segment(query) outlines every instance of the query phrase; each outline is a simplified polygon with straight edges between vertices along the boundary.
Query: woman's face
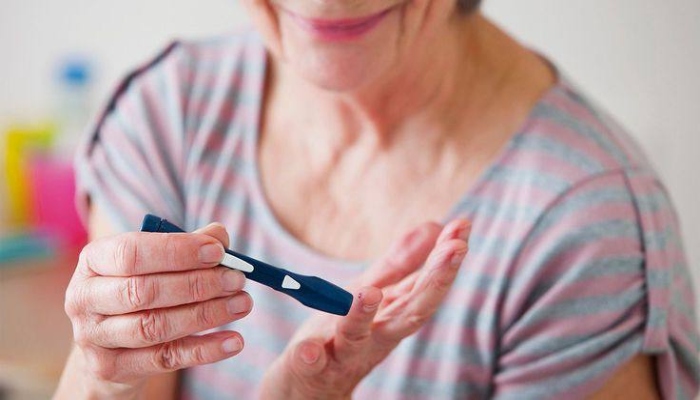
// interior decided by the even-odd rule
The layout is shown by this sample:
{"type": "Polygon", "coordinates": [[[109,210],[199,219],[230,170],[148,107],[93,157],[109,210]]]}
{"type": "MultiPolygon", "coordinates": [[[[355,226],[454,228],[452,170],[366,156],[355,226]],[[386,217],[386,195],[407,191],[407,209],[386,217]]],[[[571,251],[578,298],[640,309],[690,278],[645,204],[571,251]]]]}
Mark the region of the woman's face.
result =
{"type": "Polygon", "coordinates": [[[438,33],[446,28],[451,17],[459,13],[455,0],[244,0],[258,29],[263,35],[275,57],[293,69],[305,79],[321,87],[336,91],[350,91],[361,88],[364,84],[387,78],[403,67],[420,61],[430,53],[430,49],[440,44],[438,33]]]}

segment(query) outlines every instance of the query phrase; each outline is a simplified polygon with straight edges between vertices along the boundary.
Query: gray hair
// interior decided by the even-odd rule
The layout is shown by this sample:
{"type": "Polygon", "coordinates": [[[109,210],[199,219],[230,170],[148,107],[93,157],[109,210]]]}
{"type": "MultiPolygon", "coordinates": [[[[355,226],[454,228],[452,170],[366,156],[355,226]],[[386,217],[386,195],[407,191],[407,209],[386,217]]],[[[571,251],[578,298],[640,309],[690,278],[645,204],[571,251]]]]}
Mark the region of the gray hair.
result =
{"type": "Polygon", "coordinates": [[[459,9],[464,13],[470,13],[477,9],[480,5],[481,4],[481,0],[457,0],[459,9]]]}

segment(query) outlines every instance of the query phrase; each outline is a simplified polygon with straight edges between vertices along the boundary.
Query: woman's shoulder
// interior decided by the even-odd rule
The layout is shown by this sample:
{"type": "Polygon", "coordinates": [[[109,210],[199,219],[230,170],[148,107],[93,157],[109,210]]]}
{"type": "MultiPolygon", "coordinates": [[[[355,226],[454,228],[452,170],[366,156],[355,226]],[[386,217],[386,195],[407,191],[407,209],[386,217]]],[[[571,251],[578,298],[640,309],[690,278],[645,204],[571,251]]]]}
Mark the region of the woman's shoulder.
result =
{"type": "Polygon", "coordinates": [[[134,69],[119,82],[81,144],[76,160],[81,210],[87,210],[87,198],[99,202],[115,216],[115,221],[130,221],[122,227],[137,226],[142,214],[155,211],[177,222],[184,213],[185,187],[200,190],[197,184],[213,181],[209,177],[219,171],[213,166],[236,165],[247,138],[244,133],[255,130],[257,104],[264,72],[265,51],[261,41],[252,31],[244,30],[215,38],[176,41],[166,46],[152,58],[134,69]],[[218,160],[223,157],[228,157],[226,162],[218,160]],[[199,174],[192,178],[193,171],[199,174]]]}
{"type": "Polygon", "coordinates": [[[539,101],[526,124],[514,137],[463,208],[473,220],[468,275],[463,286],[481,285],[482,297],[498,305],[483,317],[498,316],[499,359],[498,396],[542,397],[560,393],[582,393],[603,383],[604,379],[637,353],[656,354],[665,367],[658,370],[658,381],[663,383],[664,398],[682,397],[681,390],[696,391],[698,363],[693,357],[699,337],[692,308],[694,302],[677,217],[664,187],[642,152],[623,128],[568,82],[560,82],[539,101]]]}
{"type": "Polygon", "coordinates": [[[514,138],[509,151],[516,162],[534,169],[556,170],[560,178],[574,185],[581,181],[616,172],[642,171],[654,175],[653,168],[641,148],[626,130],[603,108],[596,104],[566,77],[560,77],[557,83],[544,94],[534,107],[525,126],[514,138]]]}
{"type": "Polygon", "coordinates": [[[498,194],[499,203],[527,204],[534,214],[540,214],[562,199],[577,192],[578,188],[599,182],[616,182],[612,190],[622,189],[634,192],[634,187],[626,184],[630,177],[647,181],[656,186],[663,197],[667,193],[664,187],[644,153],[629,133],[602,108],[596,105],[566,78],[560,78],[557,83],[542,96],[532,110],[526,122],[510,141],[497,160],[486,173],[475,193],[487,197],[491,194],[498,194]],[[608,179],[618,176],[622,179],[608,179]]]}
{"type": "Polygon", "coordinates": [[[152,57],[134,68],[121,79],[113,91],[96,123],[95,130],[99,130],[108,118],[118,113],[142,114],[145,120],[151,121],[164,120],[181,126],[200,123],[204,115],[212,116],[212,109],[222,110],[222,101],[227,102],[228,112],[239,106],[243,98],[249,98],[250,90],[257,94],[265,69],[266,52],[262,41],[252,29],[241,29],[229,34],[202,39],[176,40],[165,46],[152,57]]]}

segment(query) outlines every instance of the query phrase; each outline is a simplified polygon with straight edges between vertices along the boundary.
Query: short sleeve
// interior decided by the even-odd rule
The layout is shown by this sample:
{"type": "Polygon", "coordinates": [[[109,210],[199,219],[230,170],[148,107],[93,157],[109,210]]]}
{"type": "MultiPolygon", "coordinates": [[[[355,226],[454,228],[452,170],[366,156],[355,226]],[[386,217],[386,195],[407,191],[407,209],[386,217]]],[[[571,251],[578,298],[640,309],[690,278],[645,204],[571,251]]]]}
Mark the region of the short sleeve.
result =
{"type": "Polygon", "coordinates": [[[85,137],[76,157],[77,193],[75,201],[81,217],[85,222],[90,204],[97,204],[107,215],[116,228],[123,231],[137,230],[145,213],[154,213],[178,222],[182,217],[184,208],[181,182],[184,143],[183,114],[184,90],[178,78],[181,58],[178,43],[169,46],[154,59],[129,75],[119,86],[89,135],[85,137]]]}
{"type": "MultiPolygon", "coordinates": [[[[640,353],[675,351],[671,346],[660,346],[658,336],[649,320],[649,315],[669,314],[669,305],[665,303],[650,303],[651,286],[670,285],[670,280],[652,282],[647,269],[659,267],[648,264],[645,236],[649,235],[641,221],[637,197],[631,190],[628,176],[623,172],[611,172],[591,178],[573,187],[557,199],[539,220],[525,242],[513,267],[510,286],[504,301],[498,366],[494,379],[494,397],[499,398],[535,399],[552,398],[584,398],[601,388],[605,382],[617,369],[640,353]]],[[[673,213],[671,208],[658,207],[654,213],[673,213]]],[[[688,372],[687,367],[667,366],[688,372]]],[[[692,339],[692,328],[686,339],[692,339]]]]}

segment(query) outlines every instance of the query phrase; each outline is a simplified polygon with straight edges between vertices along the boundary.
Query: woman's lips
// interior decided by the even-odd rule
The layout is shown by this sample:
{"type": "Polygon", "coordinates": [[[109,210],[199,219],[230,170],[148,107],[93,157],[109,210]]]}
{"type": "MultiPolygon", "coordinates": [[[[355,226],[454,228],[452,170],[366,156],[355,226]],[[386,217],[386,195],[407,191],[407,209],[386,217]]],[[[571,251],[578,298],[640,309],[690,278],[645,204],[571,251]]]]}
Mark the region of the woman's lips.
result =
{"type": "Polygon", "coordinates": [[[306,18],[288,11],[293,20],[302,28],[322,40],[329,41],[349,41],[360,37],[371,30],[379,24],[390,11],[390,9],[388,9],[366,17],[347,19],[322,19],[306,18]]]}

